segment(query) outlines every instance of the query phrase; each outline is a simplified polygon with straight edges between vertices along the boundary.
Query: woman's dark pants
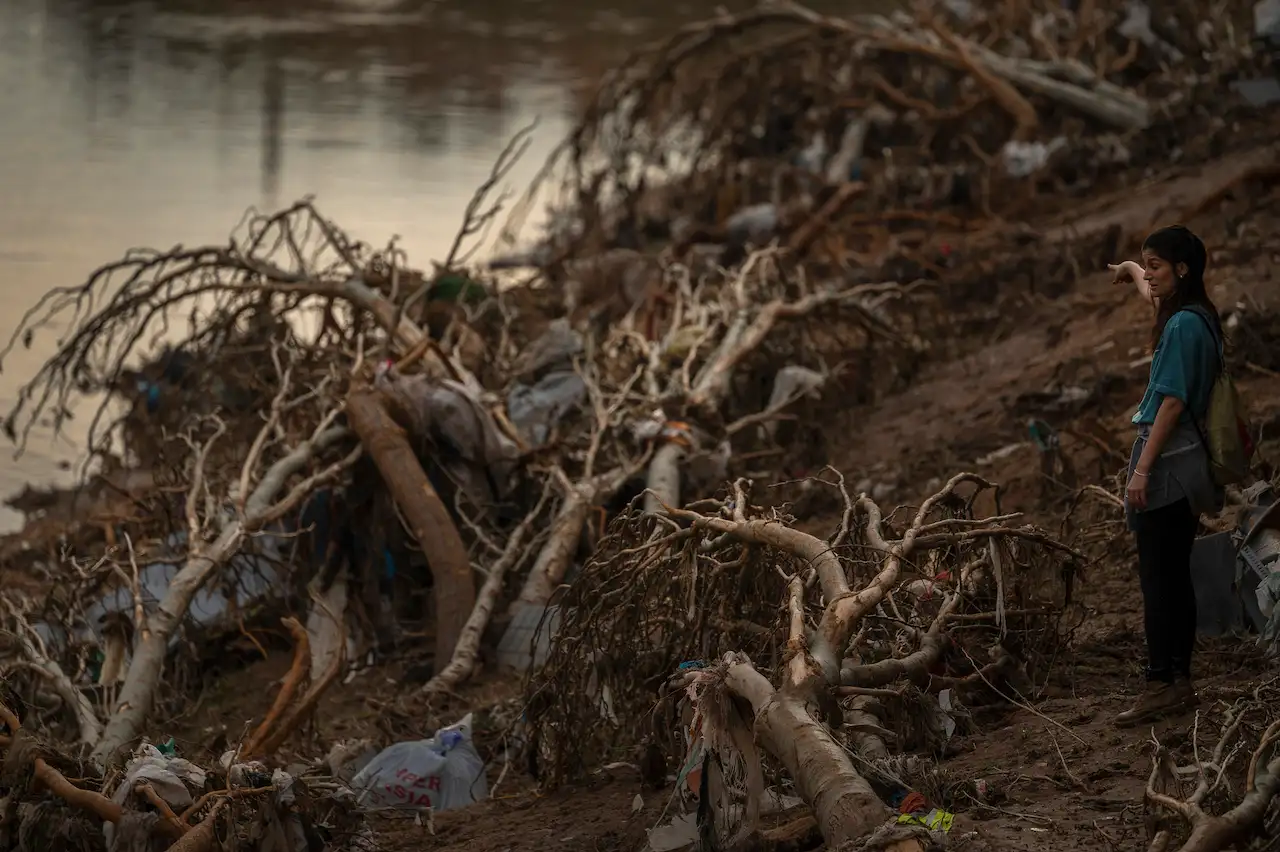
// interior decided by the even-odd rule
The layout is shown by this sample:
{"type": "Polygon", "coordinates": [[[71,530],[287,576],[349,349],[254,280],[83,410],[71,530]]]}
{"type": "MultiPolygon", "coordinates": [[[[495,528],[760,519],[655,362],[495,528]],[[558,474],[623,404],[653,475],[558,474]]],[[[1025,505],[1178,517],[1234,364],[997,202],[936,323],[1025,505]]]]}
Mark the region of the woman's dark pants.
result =
{"type": "Polygon", "coordinates": [[[1190,678],[1190,666],[1196,630],[1196,604],[1190,566],[1192,548],[1199,521],[1184,498],[1172,505],[1133,514],[1139,560],[1139,574],[1144,603],[1144,617],[1148,654],[1147,678],[1151,681],[1170,682],[1177,676],[1190,678]]]}

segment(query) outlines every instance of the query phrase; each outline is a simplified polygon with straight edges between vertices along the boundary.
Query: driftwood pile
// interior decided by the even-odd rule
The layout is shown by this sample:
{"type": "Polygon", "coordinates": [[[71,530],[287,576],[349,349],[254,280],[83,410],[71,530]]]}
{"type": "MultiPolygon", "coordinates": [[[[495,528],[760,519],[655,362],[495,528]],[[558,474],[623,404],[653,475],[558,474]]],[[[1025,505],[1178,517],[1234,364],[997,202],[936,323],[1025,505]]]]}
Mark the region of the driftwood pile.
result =
{"type": "Polygon", "coordinates": [[[771,2],[744,13],[693,24],[639,52],[607,77],[578,127],[547,166],[547,195],[566,208],[542,257],[602,244],[642,245],[673,238],[678,247],[714,236],[739,252],[744,243],[778,236],[795,253],[815,250],[836,263],[880,266],[897,252],[897,233],[923,230],[964,231],[1040,211],[1046,200],[1114,190],[1166,168],[1211,155],[1241,129],[1232,121],[1242,108],[1227,84],[1272,62],[1252,41],[1250,3],[1223,3],[1213,9],[1178,0],[1116,4],[1017,0],[996,4],[920,2],[890,16],[825,17],[790,2],[771,2]]]}
{"type": "MultiPolygon", "coordinates": [[[[892,752],[938,746],[937,698],[1014,700],[1064,642],[1063,616],[1083,554],[992,503],[990,482],[962,472],[912,510],[892,511],[830,470],[815,422],[825,400],[871,402],[1010,318],[996,308],[1008,294],[1069,285],[1126,239],[1114,229],[1057,240],[1010,225],[1039,192],[1088,191],[1105,177],[1135,178],[1174,159],[1166,129],[1199,117],[1211,125],[1234,109],[1215,87],[1255,63],[1233,5],[1202,23],[1190,4],[1065,7],[1047,0],[981,12],[957,3],[918,7],[910,17],[830,19],[785,2],[687,27],[620,66],[511,222],[550,186],[563,190],[551,237],[530,255],[468,269],[465,250],[500,214],[497,187],[526,142],[520,133],[478,191],[448,258],[428,271],[412,269],[396,243],[378,249],[350,238],[307,202],[244,222],[225,246],[130,253],[76,287],[51,290],[22,321],[9,348],[57,326],[58,350],[22,390],[5,430],[22,447],[38,426],[75,432],[88,449],[81,491],[24,493],[32,524],[0,548],[0,673],[4,677],[0,833],[18,848],[104,848],[100,822],[145,821],[139,848],[203,849],[232,832],[246,849],[275,849],[254,826],[283,820],[341,849],[362,838],[338,783],[238,769],[276,758],[355,655],[396,645],[399,618],[420,618],[434,627],[433,672],[417,698],[447,694],[480,670],[482,646],[508,606],[556,609],[560,636],[529,681],[526,733],[547,783],[564,781],[620,743],[664,747],[696,709],[706,750],[742,771],[746,786],[722,784],[714,800],[722,823],[742,798],[748,815],[727,833],[751,832],[765,773],[789,774],[832,846],[871,836],[888,816],[881,787],[903,773],[892,752]],[[296,657],[270,712],[201,782],[185,814],[146,785],[118,786],[158,710],[174,701],[221,629],[281,623],[296,657]],[[801,532],[788,507],[749,481],[789,476],[839,495],[842,520],[828,540],[801,532]],[[38,840],[52,823],[65,826],[61,847],[38,840]],[[495,268],[533,265],[524,281],[495,268]],[[656,725],[646,712],[665,696],[656,725]]],[[[1259,758],[1253,805],[1280,770],[1259,758]]]]}

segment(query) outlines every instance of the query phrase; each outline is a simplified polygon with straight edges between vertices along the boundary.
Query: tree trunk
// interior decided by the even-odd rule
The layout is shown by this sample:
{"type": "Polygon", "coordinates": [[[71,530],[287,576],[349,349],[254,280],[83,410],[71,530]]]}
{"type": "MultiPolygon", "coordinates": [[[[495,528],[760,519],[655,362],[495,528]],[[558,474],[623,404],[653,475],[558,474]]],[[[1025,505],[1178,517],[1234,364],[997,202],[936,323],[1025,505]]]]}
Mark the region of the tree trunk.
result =
{"type": "Polygon", "coordinates": [[[516,601],[512,605],[512,612],[522,604],[545,606],[551,599],[557,587],[562,583],[580,542],[582,530],[590,515],[591,499],[579,486],[568,489],[563,502],[554,520],[550,537],[541,549],[516,601]]]}
{"type": "Polygon", "coordinates": [[[795,780],[798,793],[814,809],[821,833],[832,849],[849,841],[864,838],[879,828],[890,813],[867,782],[856,770],[844,749],[833,737],[827,728],[812,717],[800,696],[784,691],[777,694],[757,722],[762,740],[771,753],[781,760],[795,780]]]}
{"type": "Polygon", "coordinates": [[[170,638],[185,616],[193,598],[211,574],[236,555],[246,532],[239,520],[229,522],[215,541],[197,555],[192,555],[175,576],[156,611],[148,617],[147,630],[135,645],[133,657],[113,713],[91,754],[92,762],[101,767],[121,747],[129,743],[138,735],[150,711],[155,691],[162,673],[170,638]]]}
{"type": "Polygon", "coordinates": [[[189,556],[170,583],[165,595],[136,642],[133,658],[116,704],[101,737],[91,753],[91,762],[102,768],[111,755],[138,736],[149,712],[162,674],[170,638],[185,617],[195,595],[213,574],[235,557],[246,535],[257,532],[300,500],[305,489],[317,486],[342,470],[342,463],[297,485],[280,502],[273,502],[288,480],[302,469],[320,451],[349,434],[345,428],[335,427],[315,435],[295,448],[267,470],[246,502],[242,517],[226,524],[216,539],[207,546],[198,541],[188,541],[189,556]]]}
{"type": "Polygon", "coordinates": [[[737,664],[728,669],[727,684],[732,691],[748,700],[756,715],[756,730],[765,748],[782,763],[795,781],[797,792],[813,810],[820,830],[829,848],[838,848],[848,841],[865,838],[883,824],[890,814],[868,783],[856,770],[843,747],[837,742],[826,727],[814,719],[807,706],[803,692],[789,686],[778,691],[749,664],[737,664]]]}
{"type": "Polygon", "coordinates": [[[467,550],[446,508],[430,483],[404,433],[387,412],[377,392],[367,387],[356,387],[348,394],[347,411],[351,426],[377,466],[388,489],[409,523],[413,534],[427,561],[434,580],[437,616],[436,665],[443,667],[448,663],[475,603],[475,588],[467,550]]]}
{"type": "Polygon", "coordinates": [[[675,442],[664,444],[656,451],[649,467],[646,486],[648,490],[644,499],[644,512],[649,513],[659,512],[664,505],[676,508],[681,506],[681,481],[680,464],[686,454],[684,448],[675,442]]]}

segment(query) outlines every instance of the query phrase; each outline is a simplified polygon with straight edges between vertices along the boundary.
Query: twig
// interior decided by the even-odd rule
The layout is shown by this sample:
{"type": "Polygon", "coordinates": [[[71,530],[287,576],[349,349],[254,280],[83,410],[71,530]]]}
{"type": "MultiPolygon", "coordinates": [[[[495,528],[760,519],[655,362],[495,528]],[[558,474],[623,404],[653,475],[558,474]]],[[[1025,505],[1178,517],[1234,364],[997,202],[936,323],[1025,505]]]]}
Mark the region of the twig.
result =
{"type": "Polygon", "coordinates": [[[166,851],[168,852],[211,852],[217,840],[216,832],[217,822],[225,806],[225,801],[220,801],[213,807],[208,815],[197,825],[185,834],[166,851]]]}
{"type": "Polygon", "coordinates": [[[281,620],[294,641],[294,654],[291,666],[269,711],[241,751],[239,759],[242,762],[267,755],[261,753],[264,743],[272,733],[275,726],[284,712],[288,708],[307,673],[310,657],[309,637],[304,627],[294,617],[287,617],[281,620]]]}
{"type": "Polygon", "coordinates": [[[1087,746],[1088,742],[1070,729],[1026,703],[1011,698],[998,688],[987,678],[985,674],[981,674],[982,670],[967,652],[961,647],[962,651],[969,660],[985,684],[1003,699],[1020,708],[1029,712],[1065,732],[1079,743],[1087,746]]]}
{"type": "Polygon", "coordinates": [[[169,805],[155,790],[149,782],[141,782],[136,785],[135,791],[143,796],[160,813],[162,817],[173,829],[179,837],[185,835],[190,827],[177,816],[169,805]]]}
{"type": "MultiPolygon", "coordinates": [[[[320,677],[263,740],[257,751],[262,757],[274,754],[298,725],[313,711],[321,696],[339,676],[346,661],[346,642],[341,642],[338,646],[338,653],[333,655],[329,666],[320,677]]],[[[339,619],[337,635],[346,636],[345,623],[339,619]]]]}
{"type": "MultiPolygon", "coordinates": [[[[501,197],[487,209],[481,209],[489,195],[514,167],[531,145],[531,137],[538,124],[536,119],[515,133],[500,152],[486,180],[478,187],[465,209],[463,223],[456,235],[443,265],[443,269],[452,269],[463,241],[477,233],[495,218],[502,208],[505,196],[501,197]]],[[[405,304],[412,304],[424,296],[428,285],[424,284],[422,289],[411,296],[405,304]]]]}

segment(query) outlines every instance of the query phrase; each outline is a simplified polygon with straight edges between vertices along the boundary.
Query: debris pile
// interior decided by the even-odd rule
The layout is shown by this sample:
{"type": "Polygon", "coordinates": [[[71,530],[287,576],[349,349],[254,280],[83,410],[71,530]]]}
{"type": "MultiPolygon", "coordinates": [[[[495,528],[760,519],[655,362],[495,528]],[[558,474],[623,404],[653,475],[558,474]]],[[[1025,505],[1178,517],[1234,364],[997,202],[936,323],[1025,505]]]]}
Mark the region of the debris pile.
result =
{"type": "Polygon", "coordinates": [[[631,58],[608,77],[547,175],[567,210],[542,257],[610,244],[635,246],[670,239],[680,248],[710,239],[726,244],[725,258],[740,258],[744,245],[778,238],[796,253],[815,250],[834,261],[875,268],[897,252],[893,234],[922,230],[964,231],[1036,212],[1052,199],[1114,190],[1172,166],[1213,156],[1242,131],[1238,119],[1252,110],[1243,98],[1224,95],[1228,82],[1271,68],[1272,55],[1254,42],[1249,4],[1228,4],[1209,17],[1198,4],[1168,0],[1111,4],[1023,0],[986,7],[971,3],[923,2],[891,15],[823,16],[790,2],[767,3],[747,12],[690,25],[631,58]]]}
{"type": "MultiPolygon", "coordinates": [[[[785,2],[687,27],[618,68],[531,196],[560,176],[565,225],[532,254],[468,266],[466,248],[501,211],[495,189],[528,142],[522,130],[477,192],[449,257],[429,270],[413,270],[395,242],[379,249],[350,238],[308,202],[246,221],[226,246],[130,253],[77,287],[50,291],[20,323],[9,348],[58,326],[58,349],[23,389],[4,427],[21,448],[39,425],[78,429],[88,452],[80,490],[23,492],[29,527],[0,546],[0,668],[7,684],[0,832],[41,850],[51,825],[86,850],[156,840],[215,833],[259,852],[322,842],[358,849],[363,808],[389,805],[438,810],[491,790],[465,722],[350,762],[307,758],[329,750],[309,725],[321,696],[360,663],[409,651],[428,673],[411,697],[417,713],[483,671],[483,650],[530,676],[520,731],[543,781],[553,785],[642,742],[660,764],[736,766],[745,786],[707,781],[721,838],[753,830],[765,777],[788,776],[832,847],[881,832],[903,780],[902,750],[943,751],[972,701],[1015,701],[1068,639],[1075,573],[1115,529],[1092,528],[1075,546],[1000,508],[991,483],[971,472],[910,491],[918,509],[889,511],[890,490],[833,472],[819,424],[828,411],[877,401],[1019,317],[1021,308],[1116,255],[1129,236],[1119,223],[1071,234],[1013,225],[1040,192],[1077,193],[1211,155],[1219,120],[1239,129],[1257,117],[1214,87],[1265,64],[1231,14],[1192,24],[1186,3],[1067,8],[1047,0],[982,12],[962,3],[918,6],[910,16],[826,18],[785,2]],[[259,635],[293,650],[292,663],[263,719],[211,762],[178,765],[162,748],[137,745],[164,710],[178,710],[211,667],[236,664],[236,641],[265,656],[259,635]],[[841,519],[829,539],[806,533],[801,498],[841,519]],[[1207,123],[1195,138],[1165,132],[1192,116],[1207,123]],[[470,780],[447,796],[430,785],[456,782],[450,762],[470,780]],[[752,486],[786,479],[804,483],[791,492],[752,486]],[[537,272],[521,282],[502,270],[525,264],[537,272]]],[[[1274,179],[1274,158],[1247,162],[1181,201],[1194,212],[1243,182],[1274,179]]],[[[1045,477],[1070,479],[1044,424],[1045,477]]],[[[1052,395],[1067,407],[1084,400],[1073,386],[1052,395]]]]}
{"type": "Polygon", "coordinates": [[[6,750],[0,774],[0,786],[6,793],[4,818],[0,820],[0,845],[24,852],[46,849],[112,850],[116,852],[145,852],[157,848],[188,850],[273,850],[301,852],[316,848],[359,850],[372,848],[349,790],[315,772],[299,777],[232,751],[224,754],[220,770],[211,772],[175,754],[171,742],[160,747],[145,742],[130,754],[119,771],[102,778],[98,771],[30,733],[8,704],[13,696],[4,694],[0,707],[0,743],[6,750]]]}
{"type": "MultiPolygon", "coordinates": [[[[808,691],[835,731],[853,714],[898,728],[930,717],[900,712],[948,689],[956,697],[999,700],[1012,682],[1020,688],[1043,675],[1044,662],[1060,650],[1073,580],[1085,557],[1013,515],[976,516],[974,507],[992,484],[965,473],[928,499],[904,528],[866,495],[851,497],[842,476],[819,482],[843,498],[843,521],[826,540],[799,531],[783,509],[752,505],[749,481],[739,481],[725,500],[700,500],[688,509],[664,508],[655,513],[629,512],[616,522],[562,602],[558,641],[530,684],[529,735],[539,748],[543,778],[554,784],[608,758],[612,743],[667,737],[690,727],[691,719],[669,714],[687,689],[697,715],[692,727],[728,723],[699,696],[718,667],[750,666],[759,671],[786,670],[789,686],[808,691]],[[672,707],[653,713],[654,696],[664,684],[672,707]],[[978,629],[952,636],[947,627],[961,622],[978,629]],[[805,612],[816,613],[818,628],[809,628],[805,612]],[[905,679],[904,691],[884,688],[905,679]],[[837,696],[855,700],[844,710],[837,696]]],[[[930,731],[903,728],[883,736],[901,746],[929,744],[930,731]]],[[[881,759],[890,754],[883,742],[874,750],[881,759]]],[[[715,748],[715,734],[706,731],[707,748],[715,748]]]]}

